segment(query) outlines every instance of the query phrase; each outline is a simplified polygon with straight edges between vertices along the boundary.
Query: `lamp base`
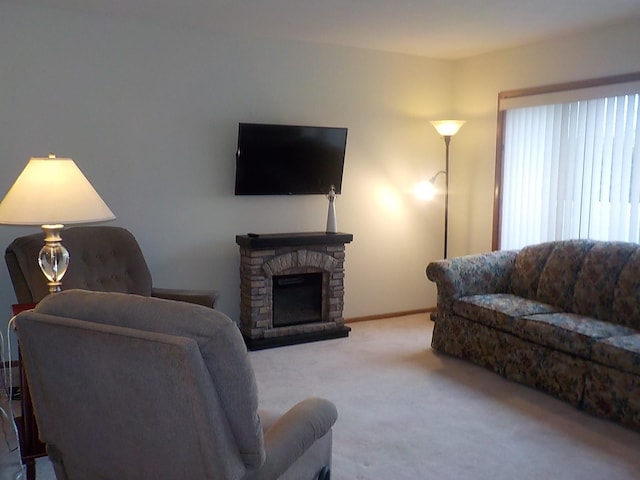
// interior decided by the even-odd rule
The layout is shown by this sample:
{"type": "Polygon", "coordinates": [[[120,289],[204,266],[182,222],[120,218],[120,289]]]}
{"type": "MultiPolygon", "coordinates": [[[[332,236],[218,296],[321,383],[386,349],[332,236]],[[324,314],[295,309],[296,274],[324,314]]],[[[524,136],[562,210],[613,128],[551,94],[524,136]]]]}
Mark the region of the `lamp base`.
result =
{"type": "Polygon", "coordinates": [[[69,264],[69,254],[67,250],[61,243],[60,231],[65,227],[61,224],[53,225],[41,225],[45,235],[45,244],[39,252],[38,262],[41,269],[48,281],[49,289],[49,293],[55,293],[61,291],[62,279],[66,272],[69,264]]]}

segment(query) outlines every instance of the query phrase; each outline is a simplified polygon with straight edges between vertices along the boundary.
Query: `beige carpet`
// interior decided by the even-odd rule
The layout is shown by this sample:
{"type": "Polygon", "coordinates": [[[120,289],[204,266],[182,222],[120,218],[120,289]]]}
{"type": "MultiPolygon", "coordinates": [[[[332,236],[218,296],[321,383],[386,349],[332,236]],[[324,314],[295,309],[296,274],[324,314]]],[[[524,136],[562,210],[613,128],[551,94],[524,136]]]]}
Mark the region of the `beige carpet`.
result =
{"type": "Polygon", "coordinates": [[[334,430],[333,480],[429,479],[450,480],[539,480],[543,479],[566,480],[616,480],[640,478],[640,434],[580,412],[560,401],[524,386],[509,382],[486,370],[452,358],[434,354],[429,347],[433,325],[424,314],[407,317],[350,324],[353,329],[349,338],[251,353],[258,380],[262,403],[290,405],[308,395],[325,396],[336,403],[340,416],[334,430]]]}
{"type": "MultiPolygon", "coordinates": [[[[308,396],[323,396],[336,402],[340,416],[334,430],[333,480],[431,479],[448,480],[523,480],[534,479],[575,480],[627,480],[640,478],[640,434],[588,415],[546,395],[507,381],[481,368],[447,357],[436,355],[429,348],[432,325],[425,314],[392,319],[353,323],[350,338],[251,352],[263,406],[275,405],[283,409],[308,396]]],[[[4,442],[0,447],[0,480],[20,478],[16,452],[8,454],[4,442]]],[[[37,480],[49,480],[54,478],[46,461],[39,460],[37,480]]]]}

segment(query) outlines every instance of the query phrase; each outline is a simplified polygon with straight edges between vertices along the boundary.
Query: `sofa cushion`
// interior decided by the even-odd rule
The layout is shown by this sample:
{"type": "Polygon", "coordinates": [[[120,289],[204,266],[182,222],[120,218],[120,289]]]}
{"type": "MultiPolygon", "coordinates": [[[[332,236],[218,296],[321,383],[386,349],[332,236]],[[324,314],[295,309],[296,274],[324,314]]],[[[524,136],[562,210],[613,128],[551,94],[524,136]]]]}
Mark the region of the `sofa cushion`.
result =
{"type": "Polygon", "coordinates": [[[454,303],[454,313],[461,316],[478,322],[482,324],[508,332],[512,332],[514,319],[527,315],[557,312],[558,308],[511,294],[488,294],[486,295],[474,295],[461,298],[454,303]]]}
{"type": "Polygon", "coordinates": [[[593,347],[592,359],[600,363],[623,371],[640,375],[640,333],[636,333],[630,335],[613,337],[602,340],[596,343],[593,347]]]}
{"type": "Polygon", "coordinates": [[[633,329],[577,314],[560,312],[547,314],[530,315],[514,320],[513,325],[513,333],[522,338],[553,349],[566,352],[587,359],[591,358],[593,345],[599,340],[618,335],[628,335],[634,333],[633,329]]]}
{"type": "Polygon", "coordinates": [[[617,281],[617,287],[614,295],[611,318],[613,322],[628,326],[640,331],[640,248],[639,246],[629,258],[624,267],[621,271],[617,281]]]}
{"type": "Polygon", "coordinates": [[[556,243],[550,254],[540,277],[536,299],[541,302],[556,306],[562,311],[572,312],[576,281],[585,258],[596,241],[586,240],[568,240],[556,243]]]}
{"type": "Polygon", "coordinates": [[[546,243],[525,247],[520,250],[516,256],[514,272],[512,276],[511,287],[511,292],[516,295],[533,300],[537,299],[538,286],[541,274],[548,259],[550,253],[556,245],[554,241],[546,243]]]}
{"type": "Polygon", "coordinates": [[[614,299],[620,275],[631,257],[639,248],[636,244],[621,242],[597,243],[590,249],[585,258],[576,280],[572,312],[597,318],[606,321],[611,321],[614,299]]]}

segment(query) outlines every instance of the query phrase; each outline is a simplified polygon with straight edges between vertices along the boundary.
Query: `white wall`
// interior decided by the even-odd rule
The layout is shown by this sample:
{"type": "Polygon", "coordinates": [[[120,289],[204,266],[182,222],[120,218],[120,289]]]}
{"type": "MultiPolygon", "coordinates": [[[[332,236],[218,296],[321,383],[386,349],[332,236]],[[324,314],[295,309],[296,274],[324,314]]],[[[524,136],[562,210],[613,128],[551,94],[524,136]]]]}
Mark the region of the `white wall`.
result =
{"type": "MultiPolygon", "coordinates": [[[[429,204],[415,202],[409,191],[419,176],[429,176],[442,167],[445,147],[427,120],[448,115],[452,99],[452,62],[337,47],[225,36],[203,31],[185,31],[113,18],[0,4],[0,163],[0,196],[5,193],[31,156],[43,156],[50,152],[73,158],[118,218],[113,224],[129,228],[140,242],[158,287],[215,287],[221,291],[219,308],[237,320],[239,308],[239,255],[234,235],[250,232],[324,231],[328,201],[322,196],[294,197],[234,197],[233,192],[235,151],[238,121],[346,126],[349,133],[342,195],[336,201],[339,230],[355,234],[354,242],[347,246],[345,314],[347,318],[429,307],[435,303],[435,288],[423,275],[427,262],[442,255],[442,206],[437,202],[429,204]]],[[[7,316],[15,299],[6,268],[0,268],[0,310],[7,316]]],[[[16,237],[39,229],[0,226],[0,244],[3,248],[16,237]]]]}
{"type": "Polygon", "coordinates": [[[454,76],[456,84],[454,94],[455,109],[459,117],[467,119],[468,123],[452,141],[452,150],[455,144],[456,163],[452,168],[451,180],[456,194],[452,200],[452,218],[451,249],[453,256],[491,250],[496,142],[497,98],[500,91],[601,77],[640,71],[640,17],[623,23],[555,40],[461,60],[456,63],[454,76]]]}
{"type": "MultiPolygon", "coordinates": [[[[239,296],[237,233],[324,230],[328,202],[322,197],[237,197],[233,196],[234,154],[238,121],[254,121],[345,126],[350,128],[342,194],[337,201],[339,230],[355,234],[354,242],[347,246],[345,314],[348,318],[434,306],[436,289],[423,275],[427,262],[442,257],[442,202],[417,203],[409,193],[414,182],[444,168],[444,144],[427,120],[453,115],[469,122],[451,142],[450,256],[490,250],[493,200],[497,93],[503,90],[636,71],[640,70],[640,20],[562,39],[452,62],[339,47],[236,37],[201,31],[185,31],[113,18],[0,4],[0,196],[6,192],[30,157],[50,153],[73,157],[118,218],[113,224],[129,228],[140,241],[158,287],[216,287],[222,292],[219,308],[237,320],[239,296]]],[[[0,268],[0,310],[8,314],[15,297],[5,268],[0,268]]],[[[0,246],[7,246],[13,238],[39,229],[0,226],[0,246]]]]}

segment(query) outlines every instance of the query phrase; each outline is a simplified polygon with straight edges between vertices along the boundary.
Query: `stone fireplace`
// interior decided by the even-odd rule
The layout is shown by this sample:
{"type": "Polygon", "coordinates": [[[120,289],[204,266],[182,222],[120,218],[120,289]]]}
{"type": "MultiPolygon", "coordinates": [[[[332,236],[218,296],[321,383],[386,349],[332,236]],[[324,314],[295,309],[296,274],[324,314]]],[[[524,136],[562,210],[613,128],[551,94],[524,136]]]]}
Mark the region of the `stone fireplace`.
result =
{"type": "Polygon", "coordinates": [[[332,234],[322,233],[290,233],[286,234],[237,235],[236,242],[240,248],[240,285],[241,289],[240,328],[248,348],[252,350],[348,336],[350,328],[344,325],[343,311],[344,299],[344,272],[345,244],[352,241],[354,235],[341,233],[332,234]]]}

